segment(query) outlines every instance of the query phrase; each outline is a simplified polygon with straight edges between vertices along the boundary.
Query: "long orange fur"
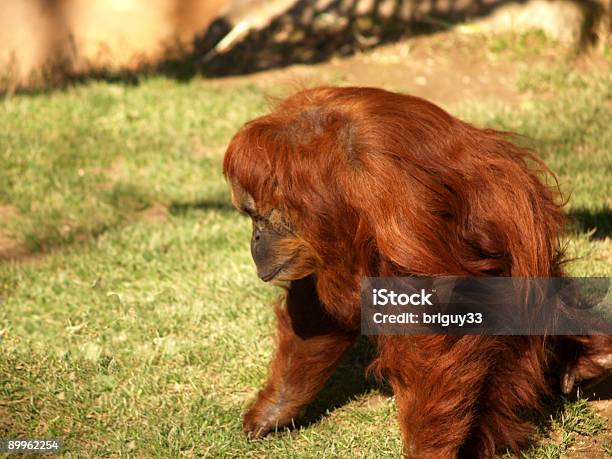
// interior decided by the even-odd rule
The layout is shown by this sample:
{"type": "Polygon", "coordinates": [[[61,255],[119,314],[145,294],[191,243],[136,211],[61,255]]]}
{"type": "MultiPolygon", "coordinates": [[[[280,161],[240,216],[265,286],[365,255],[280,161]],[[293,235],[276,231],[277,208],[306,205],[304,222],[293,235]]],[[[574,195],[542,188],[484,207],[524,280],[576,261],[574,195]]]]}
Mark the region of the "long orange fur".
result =
{"type": "MultiPolygon", "coordinates": [[[[302,91],[280,103],[272,113],[247,123],[233,138],[225,156],[224,173],[260,202],[283,211],[296,225],[298,234],[311,245],[319,260],[315,272],[305,279],[293,282],[277,310],[279,343],[265,388],[245,418],[245,431],[289,424],[314,396],[360,331],[359,285],[363,276],[495,276],[554,277],[564,275],[559,240],[564,220],[554,177],[530,150],[517,146],[508,134],[469,125],[423,99],[372,88],[342,88],[324,87],[302,91]]],[[[574,359],[590,347],[611,351],[611,338],[567,337],[389,336],[373,339],[378,354],[370,368],[389,381],[397,400],[406,456],[417,458],[492,457],[501,447],[518,452],[531,438],[534,426],[521,413],[539,409],[542,397],[555,391],[546,370],[560,358],[574,359]]]]}

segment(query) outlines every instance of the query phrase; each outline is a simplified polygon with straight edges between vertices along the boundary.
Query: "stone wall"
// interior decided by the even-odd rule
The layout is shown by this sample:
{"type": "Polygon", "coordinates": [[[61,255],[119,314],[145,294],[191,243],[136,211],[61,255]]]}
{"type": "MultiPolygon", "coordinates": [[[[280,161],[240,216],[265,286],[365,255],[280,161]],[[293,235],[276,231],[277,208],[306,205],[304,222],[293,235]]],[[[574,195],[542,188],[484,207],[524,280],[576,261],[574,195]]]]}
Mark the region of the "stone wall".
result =
{"type": "Polygon", "coordinates": [[[30,76],[57,71],[84,72],[96,69],[128,69],[164,58],[165,53],[179,45],[189,46],[197,33],[201,33],[219,12],[225,2],[221,0],[0,0],[0,78],[9,76],[16,81],[26,82],[30,76]]]}

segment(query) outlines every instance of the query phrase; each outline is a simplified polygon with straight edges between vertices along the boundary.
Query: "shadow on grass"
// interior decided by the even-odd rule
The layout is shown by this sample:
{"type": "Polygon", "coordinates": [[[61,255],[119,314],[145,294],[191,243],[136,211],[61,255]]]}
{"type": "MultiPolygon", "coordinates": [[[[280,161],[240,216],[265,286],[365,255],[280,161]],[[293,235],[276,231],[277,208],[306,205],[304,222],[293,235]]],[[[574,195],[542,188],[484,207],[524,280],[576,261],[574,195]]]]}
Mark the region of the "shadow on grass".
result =
{"type": "Polygon", "coordinates": [[[71,229],[69,233],[63,234],[54,229],[51,233],[43,229],[39,232],[29,232],[24,235],[25,242],[11,242],[10,244],[0,245],[0,263],[22,263],[33,262],[41,259],[47,254],[61,250],[74,245],[84,244],[96,239],[109,230],[116,227],[121,226],[124,222],[114,222],[110,223],[103,223],[94,227],[87,228],[79,226],[71,229]]]}
{"type": "Polygon", "coordinates": [[[209,211],[213,210],[225,213],[237,212],[229,200],[221,197],[216,198],[206,198],[201,200],[189,202],[176,201],[171,203],[168,208],[171,215],[176,216],[184,216],[193,211],[209,211]]]}
{"type": "MultiPolygon", "coordinates": [[[[378,391],[382,397],[392,397],[392,392],[389,386],[365,375],[365,370],[375,356],[374,346],[363,335],[344,358],[338,368],[327,382],[324,388],[308,407],[302,420],[295,425],[297,429],[306,428],[315,424],[335,410],[364,395],[378,391]]],[[[585,383],[568,396],[554,396],[543,401],[543,410],[539,413],[525,413],[525,418],[531,420],[545,437],[559,425],[570,433],[593,435],[597,433],[602,421],[600,417],[587,407],[587,400],[612,400],[612,375],[596,383],[585,383]]],[[[538,447],[538,440],[534,439],[533,447],[538,447]]]]}
{"type": "MultiPolygon", "coordinates": [[[[152,197],[147,195],[145,190],[130,184],[121,184],[102,197],[105,202],[115,209],[115,215],[113,219],[94,225],[78,224],[74,226],[67,232],[62,232],[61,218],[31,228],[24,235],[23,242],[3,242],[0,238],[0,263],[7,262],[27,262],[37,260],[49,253],[57,251],[73,245],[84,244],[95,240],[108,231],[126,226],[135,221],[146,220],[152,221],[165,219],[166,206],[155,202],[152,197]]],[[[184,217],[195,211],[215,211],[227,214],[237,212],[227,198],[220,196],[189,202],[176,201],[169,204],[166,212],[173,216],[184,217]]]]}
{"type": "Polygon", "coordinates": [[[108,231],[123,227],[133,222],[142,220],[155,221],[163,220],[168,214],[178,217],[184,217],[195,211],[216,211],[225,214],[238,213],[229,200],[223,196],[215,196],[191,202],[174,201],[170,203],[167,207],[154,201],[153,197],[148,195],[144,189],[132,184],[121,184],[101,196],[101,200],[114,209],[114,215],[112,219],[94,224],[87,222],[78,223],[66,230],[67,225],[62,224],[62,217],[56,217],[53,221],[43,222],[26,230],[21,241],[11,241],[0,238],[0,263],[36,261],[47,254],[75,245],[84,244],[95,240],[108,231]]]}
{"type": "Polygon", "coordinates": [[[82,244],[86,244],[97,239],[110,230],[123,227],[136,220],[150,218],[148,210],[155,209],[156,204],[145,188],[131,183],[119,183],[108,190],[102,190],[98,196],[99,201],[113,209],[112,215],[102,218],[92,215],[87,219],[84,215],[72,222],[68,216],[70,212],[69,208],[63,209],[61,213],[48,218],[40,216],[33,216],[34,222],[26,225],[19,239],[5,244],[0,240],[0,262],[26,262],[36,260],[49,253],[65,249],[67,247],[82,244]]]}
{"type": "Polygon", "coordinates": [[[612,236],[612,209],[606,206],[595,210],[582,208],[570,210],[568,214],[570,218],[570,227],[580,233],[586,233],[594,231],[592,237],[595,239],[603,239],[612,236]]]}
{"type": "Polygon", "coordinates": [[[297,424],[296,428],[305,428],[315,424],[334,410],[361,396],[376,390],[380,391],[384,396],[391,396],[391,391],[386,385],[366,376],[365,370],[374,357],[374,348],[366,337],[362,336],[351,350],[344,357],[339,366],[326,383],[324,387],[312,403],[308,406],[304,416],[297,424]]]}
{"type": "MultiPolygon", "coordinates": [[[[51,223],[46,227],[38,228],[38,232],[27,235],[25,243],[17,243],[9,245],[0,246],[0,263],[13,261],[20,262],[36,259],[40,256],[67,246],[84,243],[94,240],[109,230],[122,226],[139,218],[140,213],[154,205],[141,190],[128,188],[113,190],[106,199],[118,211],[118,218],[114,221],[102,223],[93,227],[84,227],[76,226],[67,234],[61,234],[58,230],[58,226],[51,223]]],[[[570,228],[580,233],[593,232],[593,239],[602,239],[612,236],[612,209],[605,207],[595,210],[582,208],[569,211],[570,223],[570,228]]],[[[183,217],[194,211],[206,212],[215,211],[227,214],[237,212],[229,200],[223,196],[216,196],[195,201],[173,201],[168,207],[169,214],[178,217],[183,217]]]]}

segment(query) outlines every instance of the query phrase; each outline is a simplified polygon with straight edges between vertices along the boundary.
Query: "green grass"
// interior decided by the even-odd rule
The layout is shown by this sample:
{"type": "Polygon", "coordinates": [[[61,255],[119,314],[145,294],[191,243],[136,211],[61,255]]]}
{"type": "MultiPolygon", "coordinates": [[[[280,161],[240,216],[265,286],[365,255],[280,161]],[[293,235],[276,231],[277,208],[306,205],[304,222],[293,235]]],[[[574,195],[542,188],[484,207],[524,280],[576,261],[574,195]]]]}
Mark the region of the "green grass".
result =
{"type": "Polygon", "coordinates": [[[218,176],[219,155],[225,141],[245,120],[265,107],[262,93],[251,86],[226,92],[202,84],[180,85],[165,79],[152,79],[137,87],[99,83],[37,97],[16,97],[1,102],[0,119],[0,160],[2,164],[0,171],[0,203],[13,205],[23,217],[13,222],[1,222],[0,230],[8,229],[22,237],[30,249],[44,250],[73,241],[81,236],[96,235],[124,222],[134,213],[158,201],[167,205],[193,202],[204,193],[212,199],[217,199],[225,193],[224,185],[218,176]]]}
{"type": "Polygon", "coordinates": [[[528,58],[545,52],[551,48],[552,40],[546,35],[544,31],[537,29],[522,32],[508,33],[488,36],[486,40],[486,44],[489,51],[497,55],[506,56],[511,56],[515,59],[528,58]]]}
{"type": "MultiPolygon", "coordinates": [[[[279,292],[257,280],[248,250],[250,223],[231,209],[221,170],[223,147],[242,122],[266,110],[265,96],[255,85],[221,89],[202,79],[183,84],[163,78],[149,78],[134,86],[94,82],[57,93],[14,97],[0,101],[0,235],[40,257],[0,264],[0,437],[60,437],[69,456],[157,457],[196,456],[225,457],[398,457],[401,445],[393,399],[379,397],[381,389],[363,378],[362,369],[370,351],[365,342],[351,352],[307,414],[312,423],[301,429],[258,442],[247,442],[240,430],[241,413],[264,379],[272,347],[274,321],[270,304],[279,292]]],[[[527,72],[517,84],[530,96],[521,108],[464,105],[455,112],[477,123],[520,132],[530,138],[552,169],[558,172],[562,189],[571,194],[568,211],[579,219],[568,238],[569,255],[580,258],[569,267],[574,275],[612,275],[612,200],[612,118],[611,114],[612,80],[605,72],[578,73],[567,66],[527,72]]],[[[601,420],[581,400],[567,403],[554,418],[553,427],[562,433],[562,442],[546,441],[526,454],[531,458],[559,457],[576,435],[593,435],[602,430],[601,420]]]]}

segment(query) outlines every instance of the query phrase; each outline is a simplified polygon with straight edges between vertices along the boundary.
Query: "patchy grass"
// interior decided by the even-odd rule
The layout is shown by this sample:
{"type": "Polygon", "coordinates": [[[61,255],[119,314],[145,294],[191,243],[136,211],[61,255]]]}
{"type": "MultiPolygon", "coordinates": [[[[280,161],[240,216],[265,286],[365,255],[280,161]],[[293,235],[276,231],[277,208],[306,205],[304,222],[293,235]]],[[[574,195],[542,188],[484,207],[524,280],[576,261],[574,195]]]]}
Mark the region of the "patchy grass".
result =
{"type": "MultiPolygon", "coordinates": [[[[63,438],[67,456],[160,457],[193,456],[230,457],[397,457],[402,446],[393,401],[361,373],[371,351],[365,342],[351,352],[306,415],[310,422],[300,429],[259,442],[247,442],[240,430],[242,411],[264,379],[272,344],[274,323],[270,304],[279,292],[256,279],[248,251],[249,222],[232,210],[220,171],[223,146],[241,123],[265,110],[264,94],[253,85],[223,91],[202,79],[185,84],[153,77],[136,86],[95,83],[45,95],[13,97],[0,102],[0,240],[23,245],[29,254],[46,253],[32,262],[5,261],[0,267],[0,439],[21,436],[63,438]]],[[[567,240],[569,254],[579,259],[570,266],[573,275],[612,275],[611,210],[612,184],[611,77],[604,72],[579,73],[564,65],[526,72],[517,84],[530,96],[521,108],[469,105],[457,107],[456,113],[477,123],[517,131],[532,139],[544,159],[559,175],[561,187],[570,196],[568,210],[577,220],[567,240]]],[[[568,449],[577,435],[597,435],[605,426],[582,399],[562,406],[551,421],[555,435],[525,454],[530,458],[558,458],[568,449]]]]}
{"type": "Polygon", "coordinates": [[[140,86],[128,86],[98,83],[36,97],[16,97],[1,101],[0,120],[0,163],[0,202],[14,206],[23,217],[0,222],[0,231],[9,232],[33,251],[42,251],[97,235],[128,220],[130,216],[158,201],[166,205],[195,201],[203,192],[212,199],[218,199],[225,191],[224,184],[218,178],[219,155],[225,141],[244,121],[264,108],[263,94],[255,88],[248,86],[225,93],[198,82],[185,86],[160,77],[140,86]]]}

